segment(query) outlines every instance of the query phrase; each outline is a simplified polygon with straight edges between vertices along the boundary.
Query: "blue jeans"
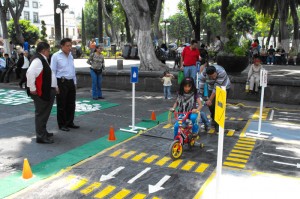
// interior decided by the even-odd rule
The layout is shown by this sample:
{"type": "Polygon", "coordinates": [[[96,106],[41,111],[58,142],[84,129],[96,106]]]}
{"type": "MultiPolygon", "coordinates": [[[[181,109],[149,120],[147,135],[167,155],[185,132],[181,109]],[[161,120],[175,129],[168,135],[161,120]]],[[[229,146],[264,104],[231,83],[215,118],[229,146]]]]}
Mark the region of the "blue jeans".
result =
{"type": "Polygon", "coordinates": [[[102,83],[102,74],[98,74],[91,69],[90,68],[90,72],[92,80],[92,97],[93,99],[97,99],[98,97],[102,97],[102,89],[101,91],[102,83]]]}
{"type": "Polygon", "coordinates": [[[269,62],[274,63],[274,56],[268,56],[267,59],[267,63],[271,63],[269,62]]]}
{"type": "Polygon", "coordinates": [[[196,76],[197,70],[195,65],[191,66],[184,66],[184,76],[185,78],[189,77],[193,78],[194,82],[196,82],[196,76]]]}
{"type": "MultiPolygon", "coordinates": [[[[197,121],[198,113],[191,113],[189,116],[189,118],[192,122],[193,126],[192,129],[192,133],[198,133],[198,129],[199,129],[197,121]]],[[[174,126],[174,138],[176,137],[178,132],[179,126],[178,122],[177,120],[174,126]]],[[[183,114],[182,114],[177,117],[183,117],[183,114]]]]}
{"type": "Polygon", "coordinates": [[[171,98],[171,86],[164,86],[164,95],[165,99],[171,98]]]}
{"type": "Polygon", "coordinates": [[[201,116],[200,123],[202,123],[206,126],[209,126],[210,124],[205,112],[203,111],[200,112],[201,116]]]}

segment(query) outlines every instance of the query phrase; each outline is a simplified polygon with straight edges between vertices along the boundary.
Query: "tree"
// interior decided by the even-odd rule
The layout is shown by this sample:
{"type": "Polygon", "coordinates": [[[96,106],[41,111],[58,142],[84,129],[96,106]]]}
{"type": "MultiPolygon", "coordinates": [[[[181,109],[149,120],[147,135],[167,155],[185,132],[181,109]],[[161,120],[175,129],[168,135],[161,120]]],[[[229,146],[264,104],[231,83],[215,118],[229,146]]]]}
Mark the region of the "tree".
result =
{"type": "MultiPolygon", "coordinates": [[[[102,0],[96,0],[98,1],[97,4],[97,28],[98,38],[100,43],[103,43],[103,17],[102,12],[103,8],[103,4],[102,0]]],[[[94,38],[94,36],[89,37],[92,38],[94,38]]]]}
{"type": "Polygon", "coordinates": [[[19,20],[23,10],[25,4],[25,0],[12,0],[14,1],[9,1],[8,6],[11,15],[14,23],[16,35],[15,39],[16,43],[23,44],[24,42],[24,37],[23,37],[19,23],[19,20]]]}
{"type": "MultiPolygon", "coordinates": [[[[19,20],[19,24],[20,30],[23,34],[25,40],[28,41],[29,44],[35,44],[39,38],[39,28],[34,25],[32,25],[30,21],[26,20],[19,20]]],[[[15,27],[13,19],[11,19],[8,24],[8,32],[12,40],[16,40],[17,34],[15,28],[15,27]]]]}
{"type": "Polygon", "coordinates": [[[159,23],[161,15],[162,6],[163,0],[157,0],[156,9],[155,15],[154,16],[153,27],[154,37],[157,39],[161,37],[161,35],[159,29],[159,23]]]}
{"type": "Polygon", "coordinates": [[[100,6],[102,7],[105,18],[105,28],[107,35],[111,38],[111,42],[115,42],[114,41],[116,37],[115,31],[114,29],[114,25],[110,15],[111,14],[113,9],[113,5],[109,3],[104,4],[104,0],[100,0],[99,3],[103,4],[100,6]],[[110,31],[109,29],[110,27],[110,31]]]}
{"type": "Polygon", "coordinates": [[[82,42],[82,46],[85,52],[86,42],[86,38],[85,23],[84,11],[82,8],[82,20],[81,18],[82,26],[81,31],[82,31],[81,35],[83,36],[81,36],[82,42]]]}
{"type": "Polygon", "coordinates": [[[170,21],[170,26],[168,27],[168,31],[169,37],[175,39],[179,42],[183,42],[186,37],[191,38],[192,36],[192,28],[189,22],[189,19],[182,13],[177,13],[169,18],[168,21],[170,21]]]}
{"type": "Polygon", "coordinates": [[[60,0],[53,0],[54,4],[54,23],[55,29],[54,27],[55,33],[55,46],[58,47],[60,46],[60,42],[62,37],[61,34],[62,30],[61,32],[61,21],[60,14],[56,13],[56,9],[58,8],[57,5],[60,4],[60,0]]]}
{"type": "Polygon", "coordinates": [[[228,10],[230,3],[230,1],[228,0],[222,0],[221,7],[221,35],[223,39],[224,42],[227,42],[228,41],[227,24],[227,16],[229,12],[228,10]]]}
{"type": "Polygon", "coordinates": [[[86,37],[88,40],[92,38],[95,38],[97,34],[98,35],[100,44],[103,43],[103,33],[100,34],[102,34],[101,38],[98,32],[99,28],[99,27],[94,24],[98,22],[98,11],[97,13],[98,6],[97,8],[98,4],[96,1],[88,1],[85,3],[84,10],[84,14],[85,18],[84,19],[85,21],[86,37]],[[102,42],[101,41],[102,38],[102,42]]]}
{"type": "Polygon", "coordinates": [[[41,30],[42,28],[41,33],[41,40],[45,42],[49,42],[47,40],[46,27],[45,28],[46,25],[44,20],[42,20],[41,23],[41,30]]]}
{"type": "Polygon", "coordinates": [[[249,31],[253,29],[256,25],[256,15],[255,11],[251,8],[244,6],[245,7],[238,8],[234,14],[233,20],[233,24],[236,31],[244,33],[245,31],[249,31]]]}
{"type": "Polygon", "coordinates": [[[189,19],[194,32],[194,38],[198,41],[200,41],[200,34],[201,30],[200,25],[200,19],[202,3],[202,0],[194,0],[190,2],[190,0],[185,0],[185,4],[187,13],[189,19]],[[193,6],[190,5],[192,4],[193,6]]]}
{"type": "Polygon", "coordinates": [[[6,14],[8,10],[8,0],[4,0],[2,4],[2,1],[0,1],[0,19],[2,27],[3,34],[4,46],[5,52],[9,53],[10,56],[11,53],[9,49],[8,33],[7,22],[6,24],[7,19],[6,14]]]}
{"type": "Polygon", "coordinates": [[[160,70],[166,66],[157,59],[155,54],[151,36],[151,24],[150,11],[149,6],[147,0],[137,0],[133,1],[129,0],[120,0],[121,3],[125,11],[128,18],[130,24],[135,34],[139,51],[139,55],[141,62],[141,68],[153,70],[160,70]]]}

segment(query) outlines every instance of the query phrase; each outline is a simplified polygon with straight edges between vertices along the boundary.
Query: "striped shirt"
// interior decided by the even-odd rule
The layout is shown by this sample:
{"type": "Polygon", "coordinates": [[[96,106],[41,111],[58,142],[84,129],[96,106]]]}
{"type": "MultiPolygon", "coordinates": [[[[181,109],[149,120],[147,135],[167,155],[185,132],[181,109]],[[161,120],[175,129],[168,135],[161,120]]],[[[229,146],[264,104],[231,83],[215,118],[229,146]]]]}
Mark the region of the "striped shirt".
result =
{"type": "Polygon", "coordinates": [[[212,91],[212,93],[215,93],[216,89],[216,86],[220,86],[219,87],[223,86],[227,87],[225,88],[229,90],[231,85],[230,80],[224,68],[218,65],[214,65],[215,69],[216,68],[217,77],[214,81],[214,79],[210,79],[206,72],[206,68],[204,69],[200,75],[199,80],[199,88],[203,93],[205,83],[208,83],[208,89],[212,91]]]}

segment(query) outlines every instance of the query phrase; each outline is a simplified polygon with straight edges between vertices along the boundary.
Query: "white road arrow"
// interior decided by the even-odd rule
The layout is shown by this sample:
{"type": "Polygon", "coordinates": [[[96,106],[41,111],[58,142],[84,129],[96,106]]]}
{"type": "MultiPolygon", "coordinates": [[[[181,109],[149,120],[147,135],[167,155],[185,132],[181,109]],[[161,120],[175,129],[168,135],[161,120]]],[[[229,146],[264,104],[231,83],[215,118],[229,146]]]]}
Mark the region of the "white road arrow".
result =
{"type": "Polygon", "coordinates": [[[112,179],[112,178],[116,178],[113,176],[115,175],[125,168],[126,167],[118,167],[118,168],[114,170],[107,175],[101,175],[99,182],[100,180],[100,182],[112,179]]]}
{"type": "Polygon", "coordinates": [[[149,185],[149,194],[159,191],[165,189],[161,186],[172,176],[165,175],[156,185],[149,185]]]}
{"type": "Polygon", "coordinates": [[[295,164],[287,163],[283,162],[273,161],[275,163],[285,165],[292,166],[296,166],[294,167],[300,168],[300,163],[295,164]]]}
{"type": "Polygon", "coordinates": [[[148,172],[148,171],[152,168],[148,167],[142,171],[134,177],[127,182],[130,184],[132,184],[134,182],[143,175],[148,172]]]}

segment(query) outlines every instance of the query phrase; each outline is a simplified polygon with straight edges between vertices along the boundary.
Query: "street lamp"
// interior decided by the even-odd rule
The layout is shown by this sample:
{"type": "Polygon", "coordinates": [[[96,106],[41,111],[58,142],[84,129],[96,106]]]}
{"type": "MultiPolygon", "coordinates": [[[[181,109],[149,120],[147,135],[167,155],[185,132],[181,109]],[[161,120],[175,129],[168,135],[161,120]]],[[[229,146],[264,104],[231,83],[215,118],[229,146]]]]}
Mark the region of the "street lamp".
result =
{"type": "Polygon", "coordinates": [[[58,14],[62,13],[62,21],[63,35],[63,39],[64,37],[64,13],[69,7],[68,5],[64,3],[61,3],[57,5],[56,12],[58,14]]]}
{"type": "Polygon", "coordinates": [[[170,25],[170,22],[167,20],[163,20],[161,24],[162,25],[164,25],[165,29],[164,27],[165,31],[165,44],[167,44],[167,25],[170,25]]]}

